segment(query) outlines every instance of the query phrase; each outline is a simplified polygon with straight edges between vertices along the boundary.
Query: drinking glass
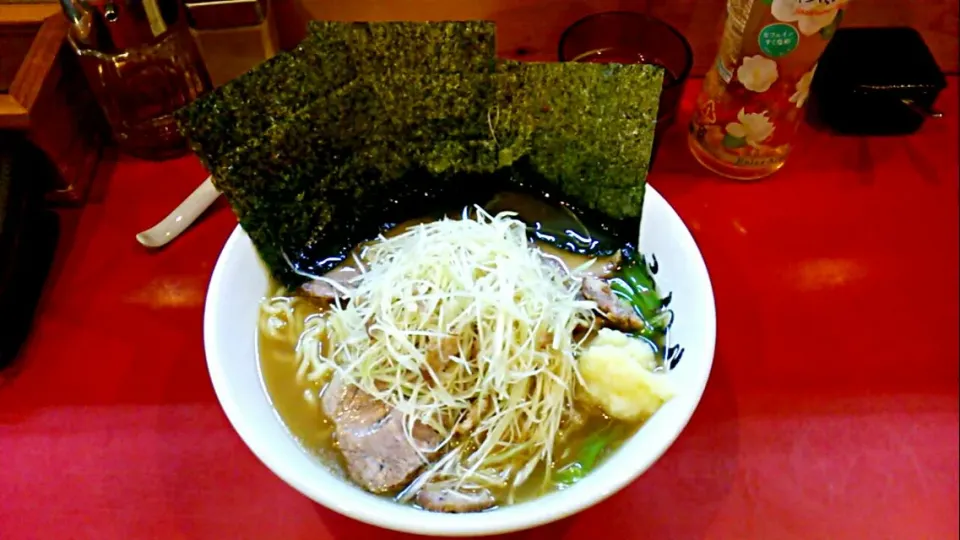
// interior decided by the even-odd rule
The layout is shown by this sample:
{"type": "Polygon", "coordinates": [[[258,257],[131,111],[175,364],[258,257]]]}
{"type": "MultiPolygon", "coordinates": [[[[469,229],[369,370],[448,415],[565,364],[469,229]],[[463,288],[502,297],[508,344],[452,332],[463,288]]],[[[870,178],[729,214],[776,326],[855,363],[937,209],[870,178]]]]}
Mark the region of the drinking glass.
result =
{"type": "Polygon", "coordinates": [[[665,130],[674,122],[693,61],[692,49],[686,39],[674,28],[661,20],[637,12],[618,11],[593,14],[579,20],[565,30],[559,43],[559,61],[630,64],[635,63],[657,64],[665,70],[656,128],[655,145],[665,130]]]}

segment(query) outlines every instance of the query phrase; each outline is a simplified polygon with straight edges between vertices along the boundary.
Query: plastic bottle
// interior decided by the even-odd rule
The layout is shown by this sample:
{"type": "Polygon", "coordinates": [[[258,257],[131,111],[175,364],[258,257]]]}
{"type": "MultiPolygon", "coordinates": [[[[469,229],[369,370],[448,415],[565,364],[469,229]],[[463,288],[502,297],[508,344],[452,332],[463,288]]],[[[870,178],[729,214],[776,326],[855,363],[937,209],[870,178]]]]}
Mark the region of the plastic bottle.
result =
{"type": "Polygon", "coordinates": [[[728,0],[726,20],[716,61],[706,75],[689,131],[688,142],[693,155],[705,167],[723,176],[739,180],[754,180],[770,175],[783,167],[791,149],[791,141],[802,118],[802,108],[807,100],[817,61],[842,21],[849,0],[728,0]]]}

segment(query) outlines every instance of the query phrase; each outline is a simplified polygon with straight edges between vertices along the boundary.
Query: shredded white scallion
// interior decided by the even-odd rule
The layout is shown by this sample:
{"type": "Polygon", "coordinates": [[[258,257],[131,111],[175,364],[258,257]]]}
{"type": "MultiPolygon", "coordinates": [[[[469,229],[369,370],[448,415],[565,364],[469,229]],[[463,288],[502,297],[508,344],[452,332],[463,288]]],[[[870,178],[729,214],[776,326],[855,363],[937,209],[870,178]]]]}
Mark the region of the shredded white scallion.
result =
{"type": "MultiPolygon", "coordinates": [[[[300,376],[314,382],[337,371],[348,381],[407,415],[406,430],[408,438],[415,420],[437,429],[446,449],[457,449],[455,456],[439,462],[424,473],[433,482],[516,488],[540,463],[552,463],[556,439],[573,406],[573,392],[580,377],[575,359],[581,348],[574,331],[594,326],[593,303],[579,297],[580,281],[562,266],[545,262],[543,253],[529,243],[524,224],[506,212],[493,216],[476,207],[471,215],[419,224],[398,235],[381,239],[363,248],[363,266],[345,305],[335,305],[322,317],[307,318],[303,328],[265,328],[268,334],[301,330],[296,352],[300,376]]],[[[266,311],[290,309],[279,302],[263,306],[266,311]]]]}

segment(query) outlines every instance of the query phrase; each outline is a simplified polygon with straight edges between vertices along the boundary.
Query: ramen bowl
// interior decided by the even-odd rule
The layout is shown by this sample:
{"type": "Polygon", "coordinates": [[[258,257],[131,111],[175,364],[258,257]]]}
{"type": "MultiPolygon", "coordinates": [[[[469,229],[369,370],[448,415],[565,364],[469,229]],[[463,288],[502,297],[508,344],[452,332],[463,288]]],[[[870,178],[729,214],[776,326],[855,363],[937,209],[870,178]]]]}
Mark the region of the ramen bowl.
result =
{"type": "Polygon", "coordinates": [[[668,335],[670,378],[678,394],[655,413],[639,430],[586,477],[568,488],[530,500],[477,513],[452,514],[436,513],[396,503],[389,498],[371,494],[331,472],[320,460],[301,447],[276,414],[262,382],[257,353],[256,334],[259,304],[268,289],[268,274],[247,234],[238,226],[230,236],[219,257],[210,282],[204,314],[204,337],[207,362],[214,389],[226,416],[243,441],[267,468],[303,495],[340,514],[387,529],[427,535],[462,536],[495,534],[534,527],[566,517],[602,501],[630,483],[655,463],[681,433],[698,404],[710,374],[715,344],[716,315],[713,293],[706,266],[693,237],[670,205],[654,188],[648,186],[640,232],[639,250],[655,262],[657,284],[663,294],[671,293],[674,321],[668,335]]]}

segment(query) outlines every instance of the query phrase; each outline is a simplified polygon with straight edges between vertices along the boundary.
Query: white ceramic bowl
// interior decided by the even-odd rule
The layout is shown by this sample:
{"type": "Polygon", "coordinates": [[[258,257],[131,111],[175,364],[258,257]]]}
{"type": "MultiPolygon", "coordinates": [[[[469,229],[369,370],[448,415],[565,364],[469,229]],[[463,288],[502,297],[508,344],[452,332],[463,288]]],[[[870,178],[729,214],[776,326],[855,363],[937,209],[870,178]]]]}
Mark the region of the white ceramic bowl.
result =
{"type": "Polygon", "coordinates": [[[641,229],[640,246],[642,253],[655,255],[659,263],[658,284],[663,292],[672,292],[675,317],[669,341],[685,348],[682,359],[669,374],[680,393],[653,416],[637,433],[584,480],[565,490],[523,503],[477,514],[448,514],[432,513],[393,503],[388,499],[372,495],[330,474],[315,458],[303,451],[289,434],[270,405],[261,380],[255,346],[258,303],[267,291],[267,275],[248,236],[238,226],[227,240],[212,275],[205,308],[204,337],[208,368],[218,399],[232,425],[254,454],[275,474],[307,497],[343,515],[384,528],[421,534],[458,536],[493,534],[528,528],[560,519],[595,504],[627,485],[655,462],[680,434],[697,406],[710,373],[715,343],[715,304],[708,273],[695,241],[678,216],[658,192],[648,187],[641,229]]]}

